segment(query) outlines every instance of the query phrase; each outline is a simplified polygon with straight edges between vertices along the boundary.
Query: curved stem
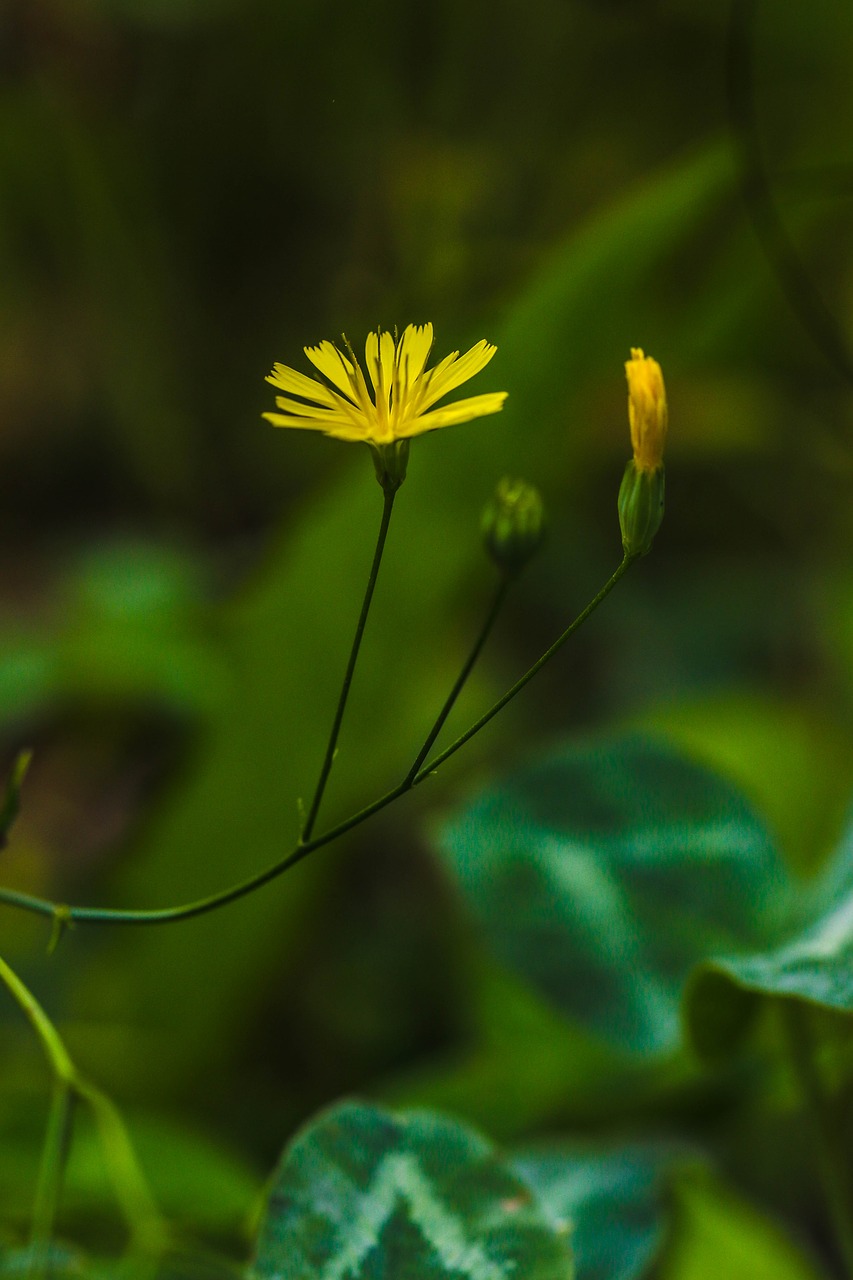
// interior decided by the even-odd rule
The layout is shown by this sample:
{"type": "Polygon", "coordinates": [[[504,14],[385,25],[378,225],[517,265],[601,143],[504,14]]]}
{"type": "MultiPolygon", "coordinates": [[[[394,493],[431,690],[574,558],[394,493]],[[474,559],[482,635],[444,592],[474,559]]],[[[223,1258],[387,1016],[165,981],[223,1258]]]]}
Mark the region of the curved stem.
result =
{"type": "Polygon", "coordinates": [[[531,668],[482,716],[464,733],[424,767],[420,771],[414,780],[415,786],[448,759],[486,726],[535,676],[579,628],[613,589],[637,557],[626,554],[620,565],[593,599],[531,668]]]}
{"type": "Polygon", "coordinates": [[[37,1194],[32,1237],[38,1259],[44,1264],[60,1192],[65,1154],[70,1133],[70,1101],[75,1095],[90,1107],[100,1134],[105,1160],[110,1171],[116,1198],[123,1211],[132,1240],[137,1247],[148,1253],[160,1253],[168,1235],[138,1164],[127,1130],[115,1104],[77,1070],[58,1032],[39,1003],[11,967],[0,956],[0,979],[30,1022],[54,1075],[54,1095],[37,1194]]]}
{"type": "Polygon", "coordinates": [[[845,1144],[843,1130],[835,1118],[815,1061],[814,1039],[809,1017],[811,1010],[797,1000],[789,999],[780,1002],[791,1058],[806,1104],[813,1129],[818,1160],[829,1212],[835,1232],[838,1248],[848,1276],[853,1277],[853,1177],[845,1144]]]}
{"type": "Polygon", "coordinates": [[[56,1029],[36,999],[11,967],[0,956],[0,979],[29,1021],[47,1059],[52,1072],[57,1080],[70,1086],[76,1074],[76,1069],[56,1029]]]}
{"type": "Polygon", "coordinates": [[[491,605],[475,642],[433,726],[424,742],[405,779],[406,784],[412,784],[422,765],[445,723],[480,655],[503,605],[512,579],[502,574],[491,605]]]}
{"type": "Polygon", "coordinates": [[[228,888],[188,904],[158,909],[127,910],[62,905],[17,891],[0,889],[0,902],[47,916],[63,925],[79,922],[131,925],[165,924],[200,916],[246,896],[286,872],[311,853],[356,827],[422,782],[493,719],[504,706],[513,699],[557,652],[610,593],[636,557],[626,555],[618,568],[593,599],[540,658],[507,692],[499,701],[441,753],[419,769],[413,778],[411,773],[389,791],[319,836],[302,840],[290,854],[248,879],[228,888]]]}
{"type": "Polygon", "coordinates": [[[332,766],[354,672],[383,554],[395,498],[397,490],[385,489],[383,511],[373,559],[351,649],[325,754],[311,804],[301,832],[301,843],[309,841],[319,812],[325,789],[332,766]]]}

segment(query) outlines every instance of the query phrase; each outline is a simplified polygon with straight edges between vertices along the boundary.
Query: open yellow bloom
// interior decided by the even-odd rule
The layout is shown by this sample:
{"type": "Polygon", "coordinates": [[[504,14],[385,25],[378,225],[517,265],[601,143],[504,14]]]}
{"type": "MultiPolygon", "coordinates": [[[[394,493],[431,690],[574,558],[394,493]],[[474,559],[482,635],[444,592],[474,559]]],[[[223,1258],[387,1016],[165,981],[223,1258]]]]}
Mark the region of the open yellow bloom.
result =
{"type": "Polygon", "coordinates": [[[654,472],[662,466],[668,419],[666,396],[661,368],[657,361],[650,357],[646,357],[642,349],[632,347],[630,359],[625,365],[629,389],[629,419],[634,458],[637,470],[641,472],[654,472]]]}
{"type": "Polygon", "coordinates": [[[463,356],[454,351],[430,370],[425,367],[433,342],[433,325],[409,325],[398,340],[380,329],[367,335],[364,361],[372,386],[372,391],[349,344],[344,352],[328,340],[304,351],[326,381],[311,378],[279,363],[266,380],[289,395],[275,398],[279,413],[263,413],[263,417],[276,426],[317,430],[342,440],[364,442],[376,449],[446,426],[500,411],[507,393],[490,393],[471,397],[442,408],[433,408],[436,402],[478,373],[491,359],[497,348],[482,340],[463,356]]]}

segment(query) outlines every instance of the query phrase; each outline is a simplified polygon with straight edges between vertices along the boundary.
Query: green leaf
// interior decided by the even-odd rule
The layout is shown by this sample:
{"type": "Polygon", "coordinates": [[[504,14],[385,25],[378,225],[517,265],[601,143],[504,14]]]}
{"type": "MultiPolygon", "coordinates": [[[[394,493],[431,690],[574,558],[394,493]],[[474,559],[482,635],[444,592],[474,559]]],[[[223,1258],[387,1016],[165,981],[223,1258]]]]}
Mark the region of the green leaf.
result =
{"type": "MultiPolygon", "coordinates": [[[[56,1280],[83,1280],[92,1275],[89,1263],[82,1253],[62,1243],[53,1242],[48,1248],[47,1257],[50,1275],[56,1280]]],[[[33,1273],[33,1250],[31,1246],[21,1246],[7,1249],[0,1249],[0,1277],[20,1277],[25,1280],[33,1273]]]]}
{"type": "Polygon", "coordinates": [[[498,956],[559,1008],[630,1052],[653,1053],[674,1049],[680,1038],[679,1000],[691,966],[715,952],[760,946],[774,933],[787,882],[767,830],[737,791],[728,783],[656,741],[628,736],[565,748],[500,783],[475,800],[443,830],[442,847],[498,956]]]}
{"type": "Polygon", "coordinates": [[[703,1176],[683,1180],[677,1187],[673,1233],[658,1273],[661,1280],[771,1280],[818,1280],[820,1273],[775,1224],[733,1194],[715,1179],[703,1176]]]}
{"type": "Polygon", "coordinates": [[[77,559],[65,580],[54,634],[17,627],[0,631],[0,716],[9,719],[38,716],[54,702],[84,702],[88,704],[161,704],[192,719],[212,715],[220,705],[228,682],[225,665],[212,640],[210,622],[199,585],[203,570],[197,561],[173,549],[126,539],[100,546],[77,559]]]}
{"type": "MultiPolygon", "coordinates": [[[[77,1248],[62,1242],[52,1242],[48,1252],[50,1280],[128,1280],[129,1276],[145,1275],[150,1280],[236,1280],[239,1274],[235,1266],[228,1258],[214,1256],[208,1252],[174,1251],[158,1261],[136,1258],[129,1266],[127,1259],[87,1255],[77,1248]]],[[[0,1277],[28,1279],[34,1274],[31,1246],[0,1249],[0,1277]]]]}
{"type": "Polygon", "coordinates": [[[750,954],[716,957],[700,967],[689,982],[686,1000],[686,1020],[696,1049],[709,1056],[732,1049],[750,1023],[762,997],[799,999],[839,1013],[853,1013],[853,825],[852,821],[839,849],[822,876],[812,886],[799,890],[800,905],[783,940],[773,947],[750,954]]]}
{"type": "Polygon", "coordinates": [[[512,1163],[556,1225],[571,1222],[577,1280],[636,1280],[647,1273],[663,1242],[666,1220],[664,1197],[667,1167],[673,1163],[674,1152],[661,1147],[634,1147],[604,1152],[561,1147],[519,1154],[512,1163]]]}
{"type": "Polygon", "coordinates": [[[526,1185],[481,1135],[454,1121],[432,1112],[389,1113],[361,1103],[344,1103],[324,1113],[299,1134],[286,1151],[274,1178],[252,1272],[260,1280],[475,1280],[502,1280],[511,1276],[534,1280],[566,1280],[573,1275],[568,1233],[535,1204],[526,1185]]]}

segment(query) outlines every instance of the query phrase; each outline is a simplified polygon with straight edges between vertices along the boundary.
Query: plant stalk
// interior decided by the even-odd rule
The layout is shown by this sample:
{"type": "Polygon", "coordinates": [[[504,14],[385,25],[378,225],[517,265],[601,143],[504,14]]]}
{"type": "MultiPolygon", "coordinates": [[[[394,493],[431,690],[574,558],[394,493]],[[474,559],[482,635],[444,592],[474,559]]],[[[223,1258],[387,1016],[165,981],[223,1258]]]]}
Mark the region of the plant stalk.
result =
{"type": "Polygon", "coordinates": [[[351,685],[381,563],[397,490],[385,489],[383,511],[372,563],[351,649],[322,765],[309,810],[301,831],[300,844],[309,842],[317,819],[328,779],[333,763],[351,685]]]}
{"type": "Polygon", "coordinates": [[[507,575],[502,573],[492,603],[473,646],[432,728],[426,738],[405,779],[405,784],[412,785],[464,687],[493,628],[507,595],[512,579],[507,575]]]}
{"type": "Polygon", "coordinates": [[[255,875],[226,889],[189,903],[171,907],[151,909],[121,909],[73,906],[56,903],[14,890],[0,889],[0,902],[46,916],[63,926],[75,923],[109,923],[125,925],[167,924],[200,916],[237,900],[269,883],[311,854],[359,825],[420,784],[487,725],[529,682],[562,647],[610,593],[636,558],[626,555],[620,565],[597,594],[554,643],[512,687],[476,722],[438,755],[422,766],[414,776],[409,772],[403,780],[390,790],[319,836],[303,837],[288,855],[255,875]]]}

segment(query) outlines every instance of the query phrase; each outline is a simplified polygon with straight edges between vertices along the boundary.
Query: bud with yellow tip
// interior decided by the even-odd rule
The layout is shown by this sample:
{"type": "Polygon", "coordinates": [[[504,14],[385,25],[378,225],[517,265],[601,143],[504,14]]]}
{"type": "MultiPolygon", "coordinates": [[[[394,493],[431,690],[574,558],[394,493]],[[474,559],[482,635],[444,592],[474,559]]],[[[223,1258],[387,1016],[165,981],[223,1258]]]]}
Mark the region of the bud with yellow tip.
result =
{"type": "Polygon", "coordinates": [[[634,348],[625,366],[629,389],[629,419],[634,458],[627,465],[619,492],[618,507],[623,546],[626,555],[633,557],[647,553],[663,520],[665,478],[663,460],[668,421],[666,396],[661,368],[657,361],[644,355],[642,349],[634,348]]]}

